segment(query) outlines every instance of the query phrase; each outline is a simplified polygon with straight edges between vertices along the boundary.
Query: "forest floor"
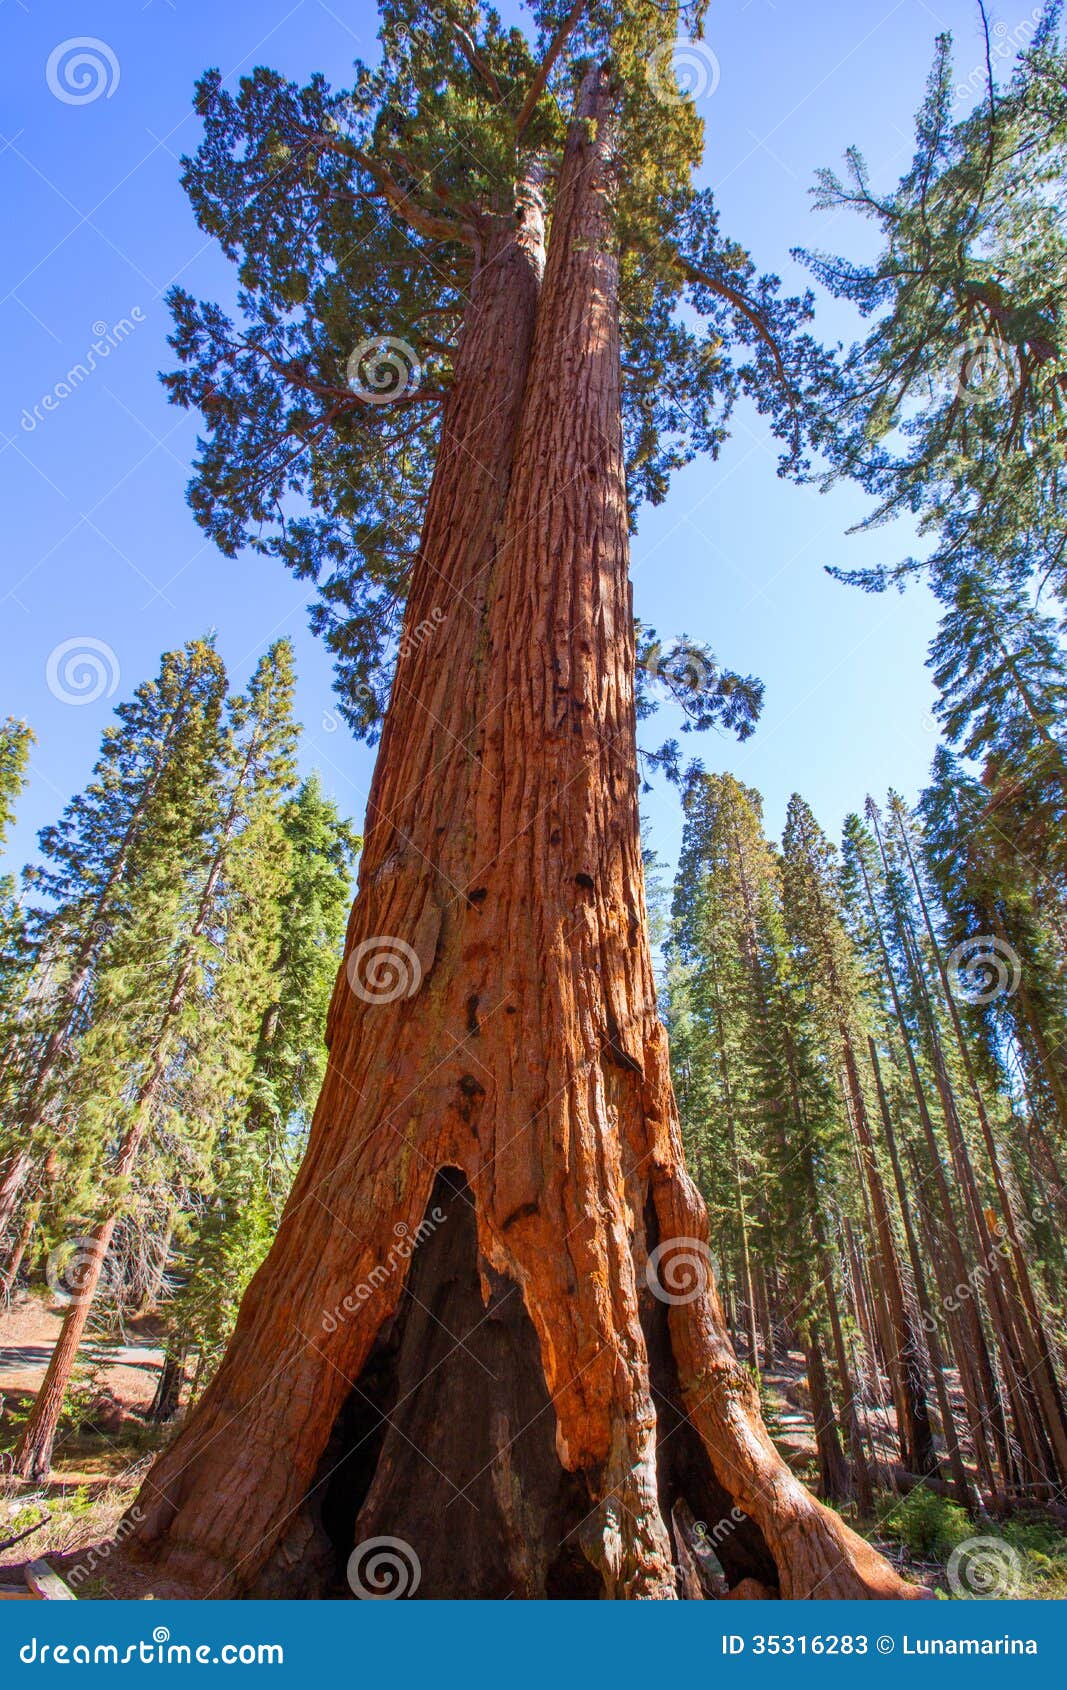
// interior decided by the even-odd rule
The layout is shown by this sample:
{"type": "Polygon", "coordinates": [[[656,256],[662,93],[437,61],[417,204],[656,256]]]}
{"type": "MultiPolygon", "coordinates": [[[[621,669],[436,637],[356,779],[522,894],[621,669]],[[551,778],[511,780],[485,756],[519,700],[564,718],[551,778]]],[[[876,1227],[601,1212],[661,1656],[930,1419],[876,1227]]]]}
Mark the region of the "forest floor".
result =
{"type": "MultiPolygon", "coordinates": [[[[109,1393],[127,1414],[142,1414],[151,1403],[164,1353],[159,1344],[159,1321],[153,1316],[144,1316],[128,1322],[126,1339],[91,1341],[86,1347],[86,1358],[101,1390],[109,1393]]],[[[24,1294],[6,1308],[0,1307],[0,1395],[37,1391],[61,1328],[64,1310],[60,1305],[24,1294]]]]}
{"type": "MultiPolygon", "coordinates": [[[[122,1334],[96,1336],[88,1343],[47,1482],[26,1482],[2,1476],[4,1451],[10,1449],[41,1382],[62,1321],[62,1308],[44,1296],[22,1293],[8,1306],[0,1305],[0,1547],[0,1585],[19,1582],[23,1561],[49,1555],[60,1570],[78,1560],[91,1571],[79,1573],[78,1596],[143,1595],[149,1591],[131,1588],[124,1568],[122,1590],[106,1574],[122,1516],[132,1506],[147,1470],[172,1429],[153,1426],[146,1419],[163,1359],[159,1319],[147,1315],[127,1321],[122,1334]],[[98,1546],[89,1557],[73,1555],[87,1544],[98,1546]],[[14,1545],[9,1541],[27,1530],[30,1534],[14,1545]]],[[[947,1594],[945,1565],[953,1546],[963,1536],[1003,1531],[1022,1570],[1017,1588],[1006,1594],[1067,1598],[1067,1542],[1028,1515],[1018,1527],[972,1521],[956,1506],[923,1491],[911,1500],[884,1494],[871,1521],[850,1520],[910,1579],[947,1594]]],[[[763,1371],[761,1387],[765,1419],[778,1448],[800,1478],[813,1485],[818,1463],[802,1353],[788,1352],[763,1371]]],[[[868,1420],[873,1444],[887,1472],[895,1460],[893,1412],[879,1409],[868,1420]]],[[[176,1594],[154,1583],[151,1595],[176,1594]]]]}
{"type": "MultiPolygon", "coordinates": [[[[86,1344],[72,1393],[72,1409],[60,1426],[52,1474],[46,1483],[0,1478],[0,1545],[34,1527],[20,1543],[0,1552],[0,1584],[18,1582],[15,1570],[23,1559],[63,1556],[81,1545],[112,1540],[119,1520],[134,1500],[144,1474],[167,1434],[145,1422],[163,1360],[158,1319],[148,1316],[127,1321],[125,1332],[113,1338],[97,1334],[86,1344]]],[[[63,1320],[63,1307],[46,1297],[22,1293],[0,1311],[0,1467],[39,1388],[63,1320]]],[[[86,1582],[79,1595],[100,1594],[86,1582]]]]}

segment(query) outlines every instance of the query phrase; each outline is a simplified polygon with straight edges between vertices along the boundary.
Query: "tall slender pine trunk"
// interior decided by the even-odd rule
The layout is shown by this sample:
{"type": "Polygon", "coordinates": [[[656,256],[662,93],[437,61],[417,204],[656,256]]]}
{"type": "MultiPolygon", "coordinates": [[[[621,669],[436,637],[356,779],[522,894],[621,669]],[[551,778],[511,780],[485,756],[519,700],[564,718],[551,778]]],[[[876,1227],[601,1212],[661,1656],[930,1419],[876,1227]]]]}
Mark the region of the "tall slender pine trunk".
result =
{"type": "MultiPolygon", "coordinates": [[[[981,1088],[979,1084],[952,985],[909,840],[901,818],[897,812],[897,831],[905,852],[928,939],[949,1011],[957,1048],[995,1186],[1018,1290],[1018,1299],[1012,1297],[1027,1379],[1033,1381],[1039,1412],[1055,1463],[1054,1478],[1059,1489],[1067,1480],[1067,1416],[1021,1235],[1022,1228],[1013,1191],[1009,1184],[981,1088]]],[[[989,1236],[989,1247],[997,1249],[997,1241],[989,1236]]]]}
{"type": "Polygon", "coordinates": [[[842,1027],[841,1034],[849,1101],[849,1118],[858,1140],[859,1159],[870,1201],[879,1271],[878,1284],[886,1305],[890,1345],[886,1360],[896,1408],[902,1460],[911,1471],[920,1474],[934,1471],[936,1467],[925,1387],[924,1357],[911,1315],[882,1175],[878,1162],[849,1029],[842,1027]]]}
{"type": "MultiPolygon", "coordinates": [[[[929,1158],[930,1173],[918,1181],[917,1190],[924,1190],[927,1176],[932,1180],[938,1196],[942,1236],[955,1286],[947,1294],[955,1310],[959,1311],[964,1335],[956,1350],[966,1355],[978,1387],[973,1401],[974,1423],[990,1431],[1002,1473],[1009,1472],[1010,1451],[1002,1404],[983,1323],[975,1296],[975,1272],[964,1251],[959,1227],[942,1162],[942,1157],[891,960],[867,868],[861,857],[860,864],[867,902],[877,940],[900,1043],[904,1053],[912,1091],[929,1158]]],[[[933,1260],[941,1260],[936,1251],[933,1260]]]]}
{"type": "MultiPolygon", "coordinates": [[[[1015,1288],[1000,1271],[1002,1265],[983,1202],[954,1087],[945,1056],[938,1020],[928,988],[921,955],[908,913],[901,910],[901,940],[910,981],[926,1032],[949,1149],[978,1266],[972,1289],[983,1287],[999,1348],[1005,1394],[1011,1406],[1014,1427],[1024,1463],[1024,1484],[1041,1494],[1055,1481],[1055,1459],[1026,1357],[1028,1352],[1026,1318],[1015,1288]]],[[[890,866],[876,815],[873,824],[887,878],[890,866]]]]}
{"type": "Polygon", "coordinates": [[[919,1311],[926,1335],[926,1342],[953,1484],[959,1501],[965,1506],[971,1506],[975,1499],[969,1477],[964,1466],[961,1446],[944,1372],[944,1363],[936,1320],[929,1295],[926,1273],[912,1219],[910,1199],[897,1146],[895,1128],[883,1080],[880,1061],[874,1039],[868,1034],[868,1051],[875,1082],[884,1136],[891,1163],[919,1311]]]}

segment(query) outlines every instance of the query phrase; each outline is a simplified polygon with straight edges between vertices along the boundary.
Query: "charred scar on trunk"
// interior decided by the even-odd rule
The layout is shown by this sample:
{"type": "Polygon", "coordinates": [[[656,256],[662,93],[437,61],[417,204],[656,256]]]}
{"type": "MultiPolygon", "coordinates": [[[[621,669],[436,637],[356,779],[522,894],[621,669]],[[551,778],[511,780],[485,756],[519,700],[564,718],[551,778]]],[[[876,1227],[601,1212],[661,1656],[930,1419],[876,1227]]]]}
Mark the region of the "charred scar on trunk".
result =
{"type": "Polygon", "coordinates": [[[479,1254],[474,1196],[459,1169],[443,1168],[437,1175],[425,1212],[446,1216],[419,1244],[412,1257],[404,1293],[337,1417],[320,1484],[314,1594],[349,1597],[346,1567],[355,1547],[379,1536],[402,1540],[419,1560],[420,1578],[415,1599],[489,1598],[574,1599],[603,1596],[602,1579],[577,1546],[577,1531],[594,1502],[588,1476],[563,1469],[555,1445],[555,1418],[544,1375],[538,1339],[517,1283],[494,1271],[479,1254]]]}

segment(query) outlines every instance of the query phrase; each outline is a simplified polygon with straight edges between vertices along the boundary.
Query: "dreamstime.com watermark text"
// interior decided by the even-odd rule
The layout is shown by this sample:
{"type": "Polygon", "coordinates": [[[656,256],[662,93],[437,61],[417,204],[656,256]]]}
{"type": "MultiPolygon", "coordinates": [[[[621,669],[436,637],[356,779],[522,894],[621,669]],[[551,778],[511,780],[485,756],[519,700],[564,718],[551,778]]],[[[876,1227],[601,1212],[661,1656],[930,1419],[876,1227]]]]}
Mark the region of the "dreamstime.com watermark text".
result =
{"type": "Polygon", "coordinates": [[[331,1310],[324,1311],[321,1324],[324,1332],[333,1333],[373,1295],[382,1288],[409,1259],[417,1246],[431,1236],[446,1217],[445,1211],[435,1206],[413,1232],[401,1221],[394,1229],[397,1241],[391,1246],[385,1261],[376,1265],[365,1278],[331,1310]]]}
{"type": "Polygon", "coordinates": [[[106,359],[133,334],[135,328],[147,320],[140,306],[133,306],[128,315],[109,325],[105,320],[93,322],[92,332],[95,337],[84,354],[65,373],[33,406],[24,408],[20,421],[23,432],[32,433],[45,419],[47,414],[55,411],[82,386],[106,359]]]}
{"type": "Polygon", "coordinates": [[[112,1643],[55,1643],[32,1636],[19,1650],[19,1661],[25,1665],[123,1666],[128,1665],[201,1666],[272,1666],[284,1664],[284,1649],[280,1643],[174,1643],[167,1627],[158,1625],[150,1638],[123,1645],[112,1643]]]}

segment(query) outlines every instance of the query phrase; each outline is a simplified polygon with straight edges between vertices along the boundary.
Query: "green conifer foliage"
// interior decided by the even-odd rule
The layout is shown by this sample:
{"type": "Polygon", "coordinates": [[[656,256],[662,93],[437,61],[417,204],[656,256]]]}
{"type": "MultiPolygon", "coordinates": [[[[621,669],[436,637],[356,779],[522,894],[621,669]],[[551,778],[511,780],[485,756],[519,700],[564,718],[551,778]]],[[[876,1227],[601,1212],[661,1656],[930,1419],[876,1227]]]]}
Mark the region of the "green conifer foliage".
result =
{"type": "Polygon", "coordinates": [[[270,972],[270,988],[256,1029],[245,1028],[242,1055],[252,1063],[241,1107],[224,1114],[215,1146],[211,1179],[200,1183],[187,1222],[188,1242],[178,1252],[175,1269],[181,1285],[167,1319],[176,1347],[198,1352],[197,1384],[204,1385],[229,1335],[244,1289],[270,1244],[299,1158],[325,1062],[324,1028],[338,963],[351,892],[351,869],[360,842],[313,775],[285,803],[279,817],[288,849],[285,879],[275,899],[279,933],[270,972]]]}
{"type": "Polygon", "coordinates": [[[845,180],[826,170],[818,175],[817,202],[826,209],[849,208],[874,223],[883,244],[874,262],[862,265],[829,255],[808,256],[815,274],[835,295],[852,303],[873,323],[865,338],[851,348],[839,372],[830,442],[832,474],[855,476],[878,502],[862,526],[872,528],[901,513],[918,513],[921,529],[932,536],[931,552],[851,576],[870,589],[926,571],[946,597],[961,574],[979,573],[994,562],[1016,575],[1050,575],[1060,590],[1065,583],[1062,525],[1048,526],[1047,512],[1061,509],[1067,445],[1064,422],[1067,381],[1063,337],[1067,298],[1067,254],[1063,194],[1067,116],[1060,0],[1048,0],[1031,41],[1005,87],[997,87],[991,73],[972,111],[957,119],[951,38],[940,36],[925,102],[918,115],[914,162],[893,191],[879,195],[857,148],[849,149],[845,180]]]}
{"type": "Polygon", "coordinates": [[[0,846],[6,842],[9,827],[14,820],[16,803],[25,783],[30,751],[34,738],[32,731],[24,721],[8,718],[0,727],[0,846]]]}
{"type": "Polygon", "coordinates": [[[292,652],[281,640],[260,659],[247,692],[231,700],[226,725],[205,736],[205,757],[178,762],[159,790],[159,829],[149,848],[139,832],[131,842],[128,873],[135,889],[122,925],[109,935],[101,956],[88,1024],[79,1040],[77,1069],[63,1101],[72,1116],[66,1187],[93,1220],[81,1246],[85,1271],[15,1457],[17,1471],[46,1472],[67,1387],[118,1224],[136,1212],[138,1186],[150,1182],[160,1161],[194,1147],[209,1159],[227,1110],[246,1108],[254,1059],[254,1040],[279,939],[279,891],[288,869],[288,845],[280,817],[285,795],[292,785],[297,731],[292,719],[292,652]],[[191,1093],[192,1107],[182,1107],[184,1090],[191,1093]]]}
{"type": "Polygon", "coordinates": [[[26,1177],[72,1132],[86,1145],[114,1131],[105,1114],[91,1123],[92,1104],[75,1103],[70,1076],[86,1060],[112,1096],[130,1078],[125,1063],[133,1046],[125,1033],[111,1050],[91,1026],[123,1026],[121,1004],[135,1015],[152,1000],[152,986],[165,966],[166,940],[209,827],[220,747],[219,723],[226,682],[221,662],[209,643],[193,641],[183,650],[165,654],[157,679],[143,684],[116,711],[117,723],[105,730],[91,782],[39,836],[43,861],[25,872],[30,896],[26,933],[31,968],[20,1008],[17,1056],[3,1068],[2,1087],[0,1227],[9,1222],[26,1177]]]}

